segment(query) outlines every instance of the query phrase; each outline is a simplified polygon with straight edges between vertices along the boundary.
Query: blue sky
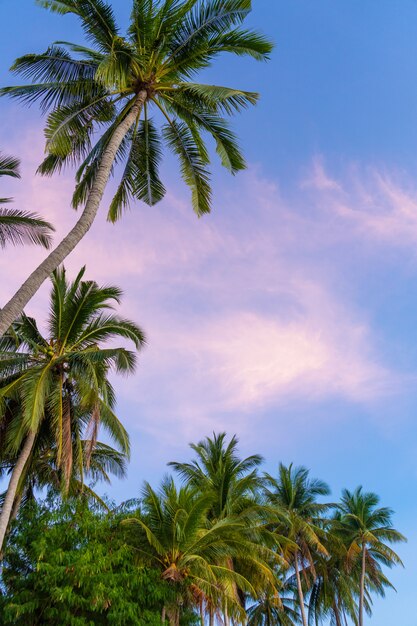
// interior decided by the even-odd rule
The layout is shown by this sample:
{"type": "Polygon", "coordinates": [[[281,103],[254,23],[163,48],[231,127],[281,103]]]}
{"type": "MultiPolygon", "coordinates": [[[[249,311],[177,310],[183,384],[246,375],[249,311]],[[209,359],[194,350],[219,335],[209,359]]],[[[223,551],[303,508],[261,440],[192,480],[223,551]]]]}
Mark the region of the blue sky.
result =
{"type": "MultiPolygon", "coordinates": [[[[280,460],[309,466],[313,474],[328,481],[336,498],[342,487],[354,488],[358,483],[380,494],[384,504],[396,509],[395,525],[409,537],[408,545],[400,549],[407,568],[391,575],[398,591],[377,602],[371,624],[415,626],[412,608],[417,557],[415,522],[417,510],[417,324],[417,3],[411,0],[315,0],[255,0],[250,22],[277,42],[271,61],[265,65],[241,59],[223,59],[203,79],[261,92],[260,104],[234,120],[250,169],[234,179],[214,166],[215,212],[201,221],[193,217],[188,195],[170,158],[163,169],[169,192],[165,201],[153,209],[135,205],[118,226],[107,225],[103,215],[66,265],[74,271],[86,262],[90,277],[119,284],[126,290],[123,313],[141,323],[149,341],[135,379],[117,381],[119,412],[131,431],[133,452],[128,481],[114,485],[109,494],[119,500],[137,493],[143,479],[157,480],[165,470],[166,461],[189,458],[187,444],[220,429],[240,436],[242,454],[263,453],[268,471],[273,473],[280,460]]],[[[24,182],[9,182],[7,191],[22,208],[38,210],[65,232],[75,219],[69,203],[73,182],[70,172],[58,180],[34,178],[33,173],[42,156],[42,121],[36,107],[26,112],[17,103],[1,100],[2,149],[23,159],[24,182]]],[[[11,83],[7,68],[18,54],[43,50],[52,40],[80,38],[75,20],[49,15],[30,0],[0,0],[0,19],[4,27],[0,84],[11,83]]],[[[43,254],[35,250],[10,250],[0,256],[4,300],[43,254]]],[[[47,293],[44,288],[27,309],[41,319],[47,293]]],[[[114,0],[114,5],[123,23],[129,2],[114,0]]]]}

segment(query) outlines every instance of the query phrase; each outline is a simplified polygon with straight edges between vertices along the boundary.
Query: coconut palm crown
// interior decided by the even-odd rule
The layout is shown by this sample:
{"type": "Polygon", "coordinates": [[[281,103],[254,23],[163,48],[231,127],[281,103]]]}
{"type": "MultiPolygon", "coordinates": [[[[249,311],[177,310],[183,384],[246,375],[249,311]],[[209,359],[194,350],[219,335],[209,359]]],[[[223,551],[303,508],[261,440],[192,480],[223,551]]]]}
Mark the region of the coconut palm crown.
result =
{"type": "Polygon", "coordinates": [[[391,567],[395,565],[402,565],[401,559],[389,544],[406,541],[405,537],[392,526],[393,511],[386,507],[379,507],[380,500],[377,494],[370,492],[364,492],[362,487],[358,487],[352,492],[344,488],[342,494],[341,502],[338,506],[338,514],[339,522],[338,531],[348,547],[346,559],[349,572],[358,564],[360,567],[360,579],[358,621],[359,626],[363,626],[364,620],[364,609],[370,610],[370,605],[366,601],[367,586],[382,595],[384,594],[384,586],[391,586],[381,570],[381,566],[391,567]]]}
{"type": "Polygon", "coordinates": [[[219,434],[213,433],[213,437],[207,437],[196,444],[190,444],[191,449],[195,452],[196,458],[189,463],[168,462],[186,483],[192,485],[203,493],[212,495],[212,503],[209,514],[210,519],[214,521],[232,514],[236,515],[248,508],[254,508],[256,491],[260,487],[261,481],[257,473],[257,467],[262,463],[262,457],[258,455],[252,455],[244,459],[239,458],[237,453],[238,439],[234,435],[228,443],[224,432],[219,434]]]}
{"type": "Polygon", "coordinates": [[[236,139],[223,118],[257,101],[257,93],[194,82],[197,71],[207,68],[219,54],[225,52],[265,59],[271,50],[272,44],[256,32],[242,28],[242,23],[252,8],[249,0],[133,0],[130,24],[124,37],[117,27],[112,7],[103,0],[39,0],[39,4],[55,12],[74,14],[79,18],[90,47],[66,42],[55,42],[44,54],[31,54],[18,58],[11,69],[29,80],[29,84],[4,88],[0,92],[19,99],[25,103],[39,102],[42,110],[49,112],[45,129],[47,156],[38,171],[50,175],[67,164],[78,166],[73,206],[83,205],[83,211],[73,228],[30,275],[0,311],[0,337],[4,334],[46,279],[65,259],[90,229],[98,212],[108,180],[117,165],[122,166],[121,180],[108,212],[109,219],[115,222],[132,199],[139,199],[152,206],[166,194],[158,171],[162,154],[162,138],[179,159],[182,176],[191,189],[193,208],[199,216],[211,209],[211,189],[208,169],[209,157],[203,134],[208,133],[214,140],[223,164],[233,173],[245,167],[236,139]]]}
{"type": "Polygon", "coordinates": [[[271,42],[256,32],[242,28],[242,23],[251,10],[251,0],[134,0],[129,27],[124,35],[120,33],[111,5],[102,0],[38,0],[38,4],[56,13],[77,15],[90,46],[61,42],[54,43],[42,54],[28,54],[16,60],[11,70],[30,80],[32,84],[5,88],[2,92],[27,103],[38,102],[43,111],[49,112],[45,129],[47,156],[38,171],[50,175],[65,164],[78,163],[77,184],[73,200],[75,208],[85,202],[96,179],[101,158],[115,131],[134,108],[135,114],[117,151],[115,162],[124,164],[121,180],[109,210],[109,220],[116,220],[131,198],[137,198],[152,206],[164,196],[165,189],[158,173],[162,154],[162,138],[179,159],[182,175],[191,190],[194,209],[198,215],[211,211],[210,177],[208,171],[209,156],[202,134],[207,133],[213,137],[223,165],[233,173],[244,168],[245,164],[234,135],[224,118],[258,101],[258,94],[233,88],[194,82],[197,72],[208,67],[218,55],[225,52],[240,55],[249,55],[258,60],[266,59],[272,48],[271,42]]]}
{"type": "Polygon", "coordinates": [[[137,354],[125,348],[102,345],[111,340],[123,339],[133,343],[137,351],[144,344],[144,336],[138,325],[117,315],[111,310],[121,297],[120,288],[109,286],[100,287],[93,281],[83,280],[84,267],[73,282],[68,281],[64,269],[57,270],[53,275],[47,333],[42,333],[34,319],[24,315],[13,326],[0,343],[0,397],[2,441],[2,454],[10,454],[16,458],[0,520],[0,545],[3,539],[1,535],[7,526],[7,511],[14,499],[21,478],[34,451],[43,427],[47,425],[55,441],[57,469],[61,470],[63,492],[67,494],[73,472],[74,450],[78,449],[79,477],[83,475],[83,456],[87,457],[87,467],[96,443],[99,427],[103,426],[121,451],[129,455],[129,439],[126,431],[114,412],[115,394],[109,379],[110,370],[126,374],[134,372],[137,354]],[[82,435],[89,442],[83,453],[82,435]]]}
{"type": "Polygon", "coordinates": [[[328,495],[330,491],[328,485],[321,480],[310,478],[308,469],[301,467],[295,467],[291,464],[287,467],[280,463],[277,478],[265,474],[266,482],[265,495],[268,502],[284,514],[279,532],[291,541],[284,551],[285,558],[289,560],[294,568],[297,585],[301,615],[303,626],[308,626],[300,570],[311,570],[314,577],[314,554],[329,556],[324,544],[323,513],[332,506],[317,501],[318,497],[328,495]]]}

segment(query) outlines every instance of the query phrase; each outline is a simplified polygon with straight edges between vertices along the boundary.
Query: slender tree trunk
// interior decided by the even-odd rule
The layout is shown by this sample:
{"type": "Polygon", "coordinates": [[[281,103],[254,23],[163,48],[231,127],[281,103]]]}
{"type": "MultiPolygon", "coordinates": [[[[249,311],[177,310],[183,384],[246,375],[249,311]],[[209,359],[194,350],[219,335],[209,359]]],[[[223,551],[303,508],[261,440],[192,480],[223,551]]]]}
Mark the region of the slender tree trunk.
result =
{"type": "Polygon", "coordinates": [[[21,476],[27,461],[30,455],[35,441],[36,435],[35,431],[30,431],[26,439],[16,464],[12,472],[0,517],[0,550],[2,551],[5,537],[12,511],[18,485],[21,476]]]}
{"type": "Polygon", "coordinates": [[[359,609],[359,626],[363,626],[364,601],[365,576],[366,570],[366,547],[364,542],[362,545],[362,564],[361,573],[360,586],[359,609]]]}
{"type": "Polygon", "coordinates": [[[294,565],[297,583],[297,586],[300,604],[300,608],[303,626],[308,626],[305,610],[304,601],[304,596],[302,588],[300,573],[299,569],[298,554],[298,550],[294,556],[294,565]]]}
{"type": "Polygon", "coordinates": [[[24,493],[23,489],[15,498],[12,509],[9,521],[9,527],[12,522],[16,519],[19,511],[21,502],[23,498],[24,493]]]}
{"type": "Polygon", "coordinates": [[[230,619],[229,617],[227,607],[224,612],[224,626],[230,626],[230,619]]]}
{"type": "Polygon", "coordinates": [[[166,618],[166,608],[164,605],[162,609],[161,620],[163,625],[165,624],[166,618]]]}
{"type": "Polygon", "coordinates": [[[23,497],[24,491],[21,491],[15,498],[10,516],[4,539],[2,548],[0,550],[0,562],[3,561],[5,545],[6,545],[8,535],[10,534],[11,526],[12,522],[16,519],[19,511],[21,502],[23,497]]]}
{"type": "Polygon", "coordinates": [[[180,610],[178,606],[175,606],[167,611],[169,623],[170,626],[179,626],[180,618],[180,610]]]}
{"type": "Polygon", "coordinates": [[[131,127],[140,111],[147,96],[147,92],[143,90],[138,93],[131,109],[125,118],[116,129],[103,153],[95,181],[89,193],[85,207],[77,223],[58,245],[37,268],[31,274],[0,312],[0,338],[7,331],[10,326],[22,313],[26,305],[38,290],[43,283],[50,275],[65,259],[89,230],[96,216],[106,185],[108,181],[117,151],[123,139],[131,127]]]}
{"type": "Polygon", "coordinates": [[[333,611],[335,618],[336,626],[342,626],[342,623],[340,618],[340,614],[338,606],[337,606],[335,602],[333,606],[333,611]]]}
{"type": "Polygon", "coordinates": [[[214,611],[212,607],[210,607],[209,618],[209,626],[214,626],[214,611]]]}
{"type": "Polygon", "coordinates": [[[204,626],[205,621],[204,616],[204,602],[202,598],[200,600],[200,616],[201,626],[204,626]]]}

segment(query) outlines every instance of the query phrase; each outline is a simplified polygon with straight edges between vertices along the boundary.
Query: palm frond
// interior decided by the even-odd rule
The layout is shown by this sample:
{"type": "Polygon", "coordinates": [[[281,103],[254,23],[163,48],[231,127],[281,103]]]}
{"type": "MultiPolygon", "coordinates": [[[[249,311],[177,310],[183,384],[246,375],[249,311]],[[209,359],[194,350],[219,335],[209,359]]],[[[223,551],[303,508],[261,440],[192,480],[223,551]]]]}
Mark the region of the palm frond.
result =
{"type": "Polygon", "coordinates": [[[20,174],[19,170],[20,164],[20,160],[16,158],[11,156],[3,155],[0,152],[0,176],[8,176],[16,178],[20,178],[20,174]]]}
{"type": "Polygon", "coordinates": [[[179,158],[182,176],[185,182],[190,188],[192,192],[192,203],[194,211],[200,216],[211,211],[211,201],[210,176],[205,163],[201,156],[201,153],[189,128],[184,122],[179,122],[171,119],[170,123],[164,126],[163,131],[164,136],[170,148],[179,158]]]}
{"type": "Polygon", "coordinates": [[[0,208],[0,247],[4,247],[8,243],[15,245],[29,243],[49,248],[51,244],[51,234],[55,229],[50,223],[44,220],[37,214],[16,209],[6,209],[0,208]]]}

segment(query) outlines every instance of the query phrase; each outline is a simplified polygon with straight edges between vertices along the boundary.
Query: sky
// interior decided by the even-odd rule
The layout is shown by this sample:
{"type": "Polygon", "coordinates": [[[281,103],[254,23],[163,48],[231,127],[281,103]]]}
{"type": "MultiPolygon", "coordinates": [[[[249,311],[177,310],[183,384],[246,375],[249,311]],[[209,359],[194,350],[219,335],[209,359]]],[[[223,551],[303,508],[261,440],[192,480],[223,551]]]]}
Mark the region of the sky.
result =
{"type": "MultiPolygon", "coordinates": [[[[274,474],[280,461],[310,467],[312,475],[328,481],[335,500],[343,487],[352,489],[360,484],[381,496],[381,503],[395,510],[394,523],[410,540],[398,549],[406,567],[390,574],[397,591],[375,602],[372,624],[379,626],[416,626],[413,607],[417,569],[417,321],[417,3],[413,0],[253,0],[254,10],[247,23],[272,37],[276,46],[269,63],[223,58],[201,80],[261,92],[260,103],[234,120],[249,167],[234,178],[213,162],[214,211],[208,216],[197,220],[174,161],[168,157],[162,170],[168,192],[165,200],[152,209],[137,203],[116,226],[106,223],[105,213],[114,183],[110,184],[96,224],[65,264],[72,275],[86,263],[88,278],[121,286],[125,293],[120,313],[140,324],[148,337],[135,377],[115,380],[119,414],[131,434],[132,454],[128,478],[106,490],[117,501],[137,495],[144,478],[154,483],[167,471],[167,461],[190,459],[188,444],[220,430],[239,435],[241,455],[262,453],[267,471],[274,474]]],[[[13,195],[18,208],[38,211],[57,226],[57,239],[72,226],[77,216],[70,207],[73,173],[47,179],[33,175],[43,155],[43,121],[37,108],[25,109],[15,101],[0,100],[0,149],[21,157],[23,180],[3,183],[2,194],[13,195]]],[[[0,0],[0,20],[3,25],[0,83],[7,86],[16,80],[7,69],[20,54],[43,51],[53,41],[82,39],[75,19],[48,14],[31,0],[0,0]]],[[[3,303],[43,257],[41,249],[10,248],[0,253],[1,297],[3,303]]],[[[45,286],[25,309],[42,321],[49,287],[45,286]]],[[[129,4],[126,0],[112,1],[122,25],[126,21],[129,4]]]]}

